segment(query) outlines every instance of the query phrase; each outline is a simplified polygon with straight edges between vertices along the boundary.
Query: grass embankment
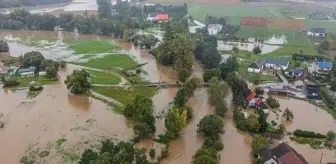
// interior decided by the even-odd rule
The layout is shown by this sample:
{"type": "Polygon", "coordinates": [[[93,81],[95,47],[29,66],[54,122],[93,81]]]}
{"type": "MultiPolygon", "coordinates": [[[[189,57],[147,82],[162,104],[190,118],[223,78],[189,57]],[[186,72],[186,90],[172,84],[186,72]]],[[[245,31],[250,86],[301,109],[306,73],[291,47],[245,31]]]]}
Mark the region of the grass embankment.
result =
{"type": "Polygon", "coordinates": [[[101,72],[90,70],[85,70],[91,74],[91,79],[92,84],[119,84],[121,80],[120,77],[116,76],[116,75],[105,72],[101,72]]]}
{"type": "MultiPolygon", "coordinates": [[[[35,85],[45,85],[54,83],[58,81],[58,79],[56,78],[47,78],[43,76],[39,76],[37,81],[36,81],[35,85]]],[[[29,87],[31,82],[34,81],[35,81],[35,77],[29,77],[25,78],[18,77],[14,78],[20,83],[20,85],[16,87],[29,87]]]]}
{"type": "Polygon", "coordinates": [[[96,40],[81,40],[74,42],[69,42],[72,43],[69,47],[74,50],[76,54],[84,54],[101,53],[112,52],[117,48],[118,48],[117,46],[111,43],[106,41],[96,40]]]}
{"type": "Polygon", "coordinates": [[[92,90],[96,92],[105,96],[110,97],[121,103],[125,105],[133,102],[133,101],[137,95],[145,96],[150,97],[154,96],[158,88],[154,87],[136,87],[126,88],[106,87],[93,87],[92,90]]]}
{"type": "Polygon", "coordinates": [[[262,38],[267,40],[269,38],[274,36],[278,37],[284,35],[286,36],[287,43],[285,45],[295,46],[306,47],[310,47],[310,45],[307,40],[308,40],[307,35],[301,32],[299,32],[286,30],[272,29],[263,28],[245,27],[241,27],[237,33],[238,38],[239,37],[250,38],[250,37],[254,38],[258,38],[262,37],[262,38]]]}
{"type": "Polygon", "coordinates": [[[101,58],[92,59],[87,62],[81,63],[73,63],[75,64],[84,66],[94,68],[100,69],[107,70],[114,68],[128,68],[136,66],[137,64],[131,57],[125,54],[115,54],[111,55],[108,55],[101,58]]]}

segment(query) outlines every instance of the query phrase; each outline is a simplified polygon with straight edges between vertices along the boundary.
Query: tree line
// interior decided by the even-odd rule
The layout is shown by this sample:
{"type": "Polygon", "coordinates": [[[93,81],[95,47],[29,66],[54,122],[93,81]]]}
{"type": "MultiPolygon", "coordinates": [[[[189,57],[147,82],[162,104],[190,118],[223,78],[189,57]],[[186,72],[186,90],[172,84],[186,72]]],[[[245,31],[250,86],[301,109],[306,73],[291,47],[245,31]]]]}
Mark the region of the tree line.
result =
{"type": "Polygon", "coordinates": [[[0,0],[0,8],[7,8],[14,7],[29,6],[46,5],[51,4],[64,3],[71,2],[71,0],[0,0]]]}

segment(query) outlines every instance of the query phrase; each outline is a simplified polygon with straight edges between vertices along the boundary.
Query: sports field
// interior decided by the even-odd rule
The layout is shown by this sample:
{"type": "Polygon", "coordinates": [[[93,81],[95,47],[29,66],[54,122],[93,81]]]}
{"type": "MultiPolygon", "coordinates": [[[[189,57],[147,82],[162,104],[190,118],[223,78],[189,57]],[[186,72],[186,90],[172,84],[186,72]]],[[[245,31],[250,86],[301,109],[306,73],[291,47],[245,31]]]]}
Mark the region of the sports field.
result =
{"type": "Polygon", "coordinates": [[[281,13],[281,9],[276,7],[258,6],[222,6],[204,5],[192,4],[188,4],[188,7],[190,12],[189,14],[195,19],[201,21],[199,22],[204,22],[205,19],[207,15],[222,17],[226,16],[241,17],[247,16],[251,17],[255,17],[276,18],[285,18],[285,16],[281,13]]]}

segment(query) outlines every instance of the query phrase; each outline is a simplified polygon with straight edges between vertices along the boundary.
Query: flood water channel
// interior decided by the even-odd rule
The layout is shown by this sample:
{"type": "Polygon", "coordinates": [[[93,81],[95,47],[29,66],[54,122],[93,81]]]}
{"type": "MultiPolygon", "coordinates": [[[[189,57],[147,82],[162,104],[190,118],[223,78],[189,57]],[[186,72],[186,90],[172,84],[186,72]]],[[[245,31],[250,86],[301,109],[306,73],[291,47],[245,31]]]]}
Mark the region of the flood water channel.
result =
{"type": "MultiPolygon", "coordinates": [[[[45,145],[55,144],[55,140],[66,137],[69,150],[79,152],[87,146],[84,141],[93,141],[103,137],[110,137],[122,140],[128,140],[132,138],[133,132],[131,125],[123,116],[114,112],[105,103],[87,96],[75,96],[70,94],[63,82],[66,76],[74,70],[79,68],[74,65],[68,64],[67,68],[59,70],[60,82],[46,86],[42,92],[34,99],[26,99],[27,90],[16,90],[0,89],[0,120],[5,122],[5,128],[0,131],[0,156],[1,162],[10,164],[19,162],[20,158],[25,154],[28,148],[46,147],[45,145]]],[[[190,163],[194,154],[202,145],[203,139],[197,135],[197,124],[203,116],[214,112],[214,108],[208,104],[207,92],[205,88],[196,90],[193,96],[187,101],[193,108],[193,118],[182,132],[180,138],[171,142],[169,148],[169,156],[162,163],[177,164],[183,164],[190,163]]],[[[251,139],[248,135],[237,130],[233,121],[232,106],[231,104],[229,110],[224,121],[224,128],[225,132],[221,137],[225,149],[219,152],[222,164],[252,164],[250,143],[251,139]]],[[[152,82],[164,81],[169,82],[176,82],[178,78],[176,73],[172,68],[160,65],[148,51],[136,48],[131,44],[105,37],[94,35],[78,35],[79,39],[99,39],[113,42],[119,45],[125,53],[129,54],[140,63],[149,63],[142,67],[147,72],[144,78],[152,82]]],[[[28,46],[15,42],[9,42],[10,56],[17,56],[33,50],[39,50],[46,58],[55,59],[68,59],[75,56],[71,50],[61,42],[57,41],[52,45],[41,47],[28,46]]],[[[314,130],[320,127],[325,126],[335,131],[335,120],[327,113],[318,109],[316,118],[313,122],[304,118],[305,112],[295,113],[296,108],[291,108],[295,116],[295,121],[290,129],[294,129],[296,125],[306,124],[314,130]],[[326,124],[322,125],[325,120],[329,120],[326,124]],[[314,121],[319,121],[317,126],[314,121]]],[[[48,31],[6,31],[0,30],[0,40],[6,37],[17,38],[25,38],[32,36],[39,38],[45,38],[49,37],[67,39],[73,39],[73,33],[62,32],[61,36],[58,32],[48,31]]],[[[176,93],[176,89],[172,88],[159,90],[153,98],[154,111],[157,116],[166,110],[176,93]]],[[[139,147],[154,148],[158,151],[163,146],[151,140],[143,140],[135,146],[139,147]]],[[[155,135],[159,135],[165,131],[164,120],[157,119],[157,131],[155,135]]],[[[203,66],[196,61],[193,71],[194,75],[201,76],[203,72],[203,66]]],[[[301,149],[297,150],[308,159],[310,155],[309,146],[299,145],[301,149]]],[[[40,163],[60,163],[60,157],[52,156],[51,152],[51,157],[40,163]]],[[[331,161],[335,157],[326,149],[331,156],[324,157],[331,161]]],[[[227,101],[230,105],[232,97],[227,96],[227,101]]],[[[306,107],[299,105],[300,110],[304,110],[306,107]]],[[[288,100],[294,103],[298,100],[288,100]]],[[[328,131],[324,129],[320,132],[328,131]]],[[[291,102],[283,102],[287,104],[291,102]]]]}

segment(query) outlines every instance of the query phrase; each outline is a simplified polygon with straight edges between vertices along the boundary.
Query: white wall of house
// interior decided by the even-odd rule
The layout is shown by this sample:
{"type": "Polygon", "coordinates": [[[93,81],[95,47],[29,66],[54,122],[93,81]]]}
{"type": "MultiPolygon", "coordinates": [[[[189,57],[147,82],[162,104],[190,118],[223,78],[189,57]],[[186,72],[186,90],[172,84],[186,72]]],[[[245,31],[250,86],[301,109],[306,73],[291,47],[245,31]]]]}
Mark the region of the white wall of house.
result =
{"type": "Polygon", "coordinates": [[[156,19],[156,17],[147,17],[147,21],[155,21],[156,19]]]}
{"type": "Polygon", "coordinates": [[[216,35],[218,32],[219,31],[215,28],[208,28],[208,31],[209,35],[216,35]]]}
{"type": "Polygon", "coordinates": [[[248,72],[260,73],[261,71],[261,69],[249,68],[248,67],[248,72]]]}
{"type": "Polygon", "coordinates": [[[275,159],[271,159],[263,163],[266,164],[278,164],[277,161],[273,160],[275,159]]]}
{"type": "Polygon", "coordinates": [[[308,36],[320,37],[324,37],[325,35],[325,33],[316,33],[309,31],[307,33],[308,36]]]}
{"type": "Polygon", "coordinates": [[[258,99],[259,98],[253,98],[249,103],[248,105],[251,107],[253,107],[257,104],[255,104],[258,99]]]}
{"type": "Polygon", "coordinates": [[[46,72],[45,71],[41,71],[40,73],[39,71],[39,76],[45,76],[46,74],[46,72]]]}
{"type": "Polygon", "coordinates": [[[278,70],[284,70],[288,69],[289,64],[288,64],[285,66],[280,66],[273,64],[266,63],[265,66],[265,67],[270,68],[272,68],[278,70]]]}
{"type": "Polygon", "coordinates": [[[29,77],[33,77],[34,76],[34,72],[33,71],[31,72],[24,72],[20,73],[20,76],[23,78],[29,77]]]}

